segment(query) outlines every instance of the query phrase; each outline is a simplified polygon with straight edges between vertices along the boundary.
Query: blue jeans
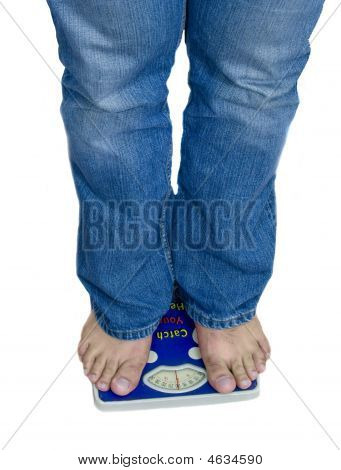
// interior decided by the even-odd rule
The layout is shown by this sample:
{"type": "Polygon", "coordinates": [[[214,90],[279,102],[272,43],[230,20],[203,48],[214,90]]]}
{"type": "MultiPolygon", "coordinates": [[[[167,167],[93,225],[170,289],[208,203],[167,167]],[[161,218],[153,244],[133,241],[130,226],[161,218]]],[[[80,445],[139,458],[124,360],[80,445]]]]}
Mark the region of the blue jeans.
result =
{"type": "Polygon", "coordinates": [[[152,334],[171,301],[174,282],[178,285],[189,314],[197,322],[210,328],[230,328],[251,320],[255,314],[257,303],[271,275],[274,257],[276,220],[274,183],[277,166],[289,126],[298,106],[297,81],[309,57],[309,37],[321,12],[324,0],[48,0],[56,28],[60,58],[64,65],[62,114],[68,138],[70,160],[80,206],[77,266],[78,276],[89,293],[98,323],[110,335],[124,339],[137,339],[152,334]],[[172,131],[167,104],[167,82],[184,29],[190,64],[189,81],[191,92],[184,114],[181,165],[178,178],[179,192],[174,196],[170,182],[172,147],[172,131]]]}

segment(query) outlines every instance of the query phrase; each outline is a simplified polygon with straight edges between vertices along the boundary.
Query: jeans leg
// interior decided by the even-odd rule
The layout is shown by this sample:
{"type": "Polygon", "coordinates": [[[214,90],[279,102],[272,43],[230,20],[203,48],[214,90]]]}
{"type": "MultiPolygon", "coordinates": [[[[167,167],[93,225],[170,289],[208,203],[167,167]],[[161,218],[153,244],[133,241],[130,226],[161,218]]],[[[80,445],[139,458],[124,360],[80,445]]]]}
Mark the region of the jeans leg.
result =
{"type": "Polygon", "coordinates": [[[183,0],[166,1],[162,0],[48,0],[57,33],[60,58],[64,66],[62,114],[68,138],[70,160],[80,206],[80,220],[78,242],[77,271],[81,281],[89,293],[98,322],[109,335],[124,339],[137,339],[151,334],[170,304],[173,285],[173,274],[163,228],[163,205],[170,191],[171,127],[167,104],[167,81],[173,62],[183,25],[183,0]]]}
{"type": "Polygon", "coordinates": [[[173,249],[173,258],[176,276],[191,316],[205,326],[215,328],[229,328],[250,320],[255,315],[256,305],[272,272],[275,244],[275,206],[274,183],[277,166],[289,126],[298,107],[297,81],[309,57],[309,37],[319,17],[323,4],[321,0],[189,0],[187,10],[186,39],[191,68],[189,78],[191,94],[184,116],[184,128],[177,200],[201,208],[186,218],[185,211],[176,211],[177,235],[178,244],[173,249]],[[205,243],[196,248],[189,245],[188,232],[205,234],[205,243]],[[225,233],[225,243],[217,243],[217,239],[222,240],[225,233]],[[222,209],[217,218],[217,205],[222,209]]]}

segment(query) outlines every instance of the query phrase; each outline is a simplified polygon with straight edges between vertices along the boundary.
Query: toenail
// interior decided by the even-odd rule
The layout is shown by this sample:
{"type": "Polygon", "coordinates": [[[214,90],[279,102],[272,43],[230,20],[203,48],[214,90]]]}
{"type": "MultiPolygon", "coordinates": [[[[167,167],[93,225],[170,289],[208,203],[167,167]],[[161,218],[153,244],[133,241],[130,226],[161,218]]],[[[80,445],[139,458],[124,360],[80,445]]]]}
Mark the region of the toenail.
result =
{"type": "Polygon", "coordinates": [[[250,381],[246,379],[243,379],[241,382],[241,386],[243,387],[247,387],[250,386],[250,381]]]}
{"type": "Polygon", "coordinates": [[[259,370],[262,372],[266,371],[265,370],[265,365],[264,364],[260,364],[259,366],[259,370]]]}
{"type": "Polygon", "coordinates": [[[98,386],[98,388],[102,390],[106,390],[108,387],[109,386],[105,383],[99,383],[98,386]]]}
{"type": "Polygon", "coordinates": [[[116,382],[115,380],[118,390],[119,388],[121,392],[125,392],[130,388],[130,384],[129,380],[128,380],[124,378],[119,378],[116,382]]]}
{"type": "Polygon", "coordinates": [[[227,376],[223,376],[219,378],[218,377],[217,382],[218,384],[223,387],[231,385],[232,381],[231,377],[227,376]]]}
{"type": "Polygon", "coordinates": [[[257,371],[253,370],[250,372],[250,375],[254,378],[258,377],[257,376],[257,371]]]}
{"type": "Polygon", "coordinates": [[[91,374],[90,373],[89,378],[91,381],[95,381],[97,376],[95,374],[91,374]]]}

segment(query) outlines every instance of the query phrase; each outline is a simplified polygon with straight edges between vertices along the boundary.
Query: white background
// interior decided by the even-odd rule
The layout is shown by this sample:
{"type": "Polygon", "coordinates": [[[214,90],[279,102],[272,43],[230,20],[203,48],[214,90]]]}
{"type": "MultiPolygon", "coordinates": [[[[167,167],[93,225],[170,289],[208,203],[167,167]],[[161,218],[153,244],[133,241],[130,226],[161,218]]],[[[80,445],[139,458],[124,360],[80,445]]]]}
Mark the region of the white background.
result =
{"type": "MultiPolygon", "coordinates": [[[[337,443],[341,446],[340,405],[341,389],[340,346],[341,308],[340,304],[341,242],[340,202],[341,198],[341,57],[341,7],[313,42],[311,59],[300,81],[301,106],[291,130],[280,165],[277,185],[279,219],[277,252],[274,276],[259,305],[259,314],[272,344],[273,356],[261,383],[261,396],[255,401],[213,406],[104,414],[94,408],[90,385],[84,377],[75,352],[81,327],[88,313],[88,299],[76,277],[74,264],[77,221],[77,203],[69,168],[64,131],[59,112],[61,94],[59,82],[0,5],[1,89],[0,229],[1,361],[1,446],[5,443],[49,387],[51,387],[0,456],[6,464],[3,468],[79,468],[77,456],[154,454],[195,456],[199,468],[210,468],[203,460],[213,454],[263,454],[263,469],[310,468],[340,469],[340,453],[307,409],[305,403],[337,443]]],[[[57,75],[61,76],[62,68],[58,61],[55,33],[45,0],[4,0],[4,4],[57,75]]],[[[177,170],[181,129],[181,112],[185,105],[188,91],[185,85],[188,64],[183,43],[169,84],[175,143],[174,170],[177,170]]],[[[338,4],[337,0],[328,0],[315,33],[321,28],[338,4]]]]}

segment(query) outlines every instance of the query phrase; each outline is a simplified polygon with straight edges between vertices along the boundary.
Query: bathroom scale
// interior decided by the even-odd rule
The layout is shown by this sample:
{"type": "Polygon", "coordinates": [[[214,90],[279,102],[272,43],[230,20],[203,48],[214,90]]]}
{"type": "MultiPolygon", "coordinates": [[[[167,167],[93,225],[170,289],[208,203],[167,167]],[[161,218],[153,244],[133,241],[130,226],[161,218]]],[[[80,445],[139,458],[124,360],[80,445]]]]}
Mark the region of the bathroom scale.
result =
{"type": "Polygon", "coordinates": [[[148,361],[143,371],[139,384],[136,389],[124,397],[114,394],[111,390],[104,392],[93,386],[94,402],[99,409],[108,411],[196,405],[236,401],[254,398],[259,394],[259,385],[257,380],[253,381],[248,389],[241,389],[237,388],[229,394],[220,394],[208,383],[206,370],[200,354],[194,321],[187,314],[183,302],[174,301],[167,313],[163,316],[157,329],[153,334],[151,348],[148,361]]]}

